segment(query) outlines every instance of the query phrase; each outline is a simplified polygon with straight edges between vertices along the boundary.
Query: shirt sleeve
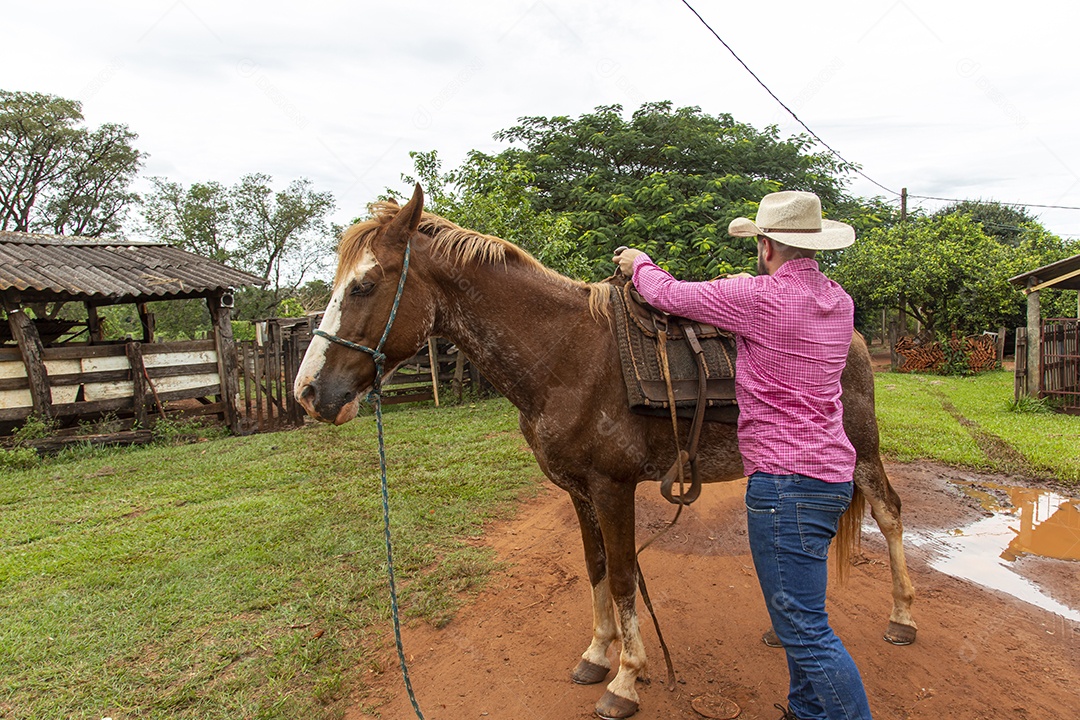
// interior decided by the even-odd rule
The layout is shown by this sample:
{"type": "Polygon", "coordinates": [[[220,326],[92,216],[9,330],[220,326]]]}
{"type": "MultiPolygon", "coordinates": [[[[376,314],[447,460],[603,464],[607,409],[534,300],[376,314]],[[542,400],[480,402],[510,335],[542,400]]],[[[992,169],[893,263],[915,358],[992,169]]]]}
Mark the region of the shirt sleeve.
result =
{"type": "Polygon", "coordinates": [[[757,291],[763,277],[721,279],[709,282],[697,282],[679,281],[654,263],[647,255],[643,254],[635,258],[633,265],[633,283],[644,299],[654,307],[674,315],[716,326],[722,329],[744,335],[750,335],[755,325],[754,320],[757,308],[757,291]]]}

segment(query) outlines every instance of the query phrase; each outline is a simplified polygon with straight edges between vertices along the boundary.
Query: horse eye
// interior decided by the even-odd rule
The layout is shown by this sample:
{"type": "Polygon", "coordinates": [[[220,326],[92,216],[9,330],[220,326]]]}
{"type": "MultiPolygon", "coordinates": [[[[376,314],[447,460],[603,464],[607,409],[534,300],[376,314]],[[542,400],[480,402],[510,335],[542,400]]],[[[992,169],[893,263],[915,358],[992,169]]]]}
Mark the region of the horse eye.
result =
{"type": "Polygon", "coordinates": [[[353,296],[365,296],[370,294],[375,288],[375,283],[371,281],[364,281],[354,286],[350,293],[353,296]]]}

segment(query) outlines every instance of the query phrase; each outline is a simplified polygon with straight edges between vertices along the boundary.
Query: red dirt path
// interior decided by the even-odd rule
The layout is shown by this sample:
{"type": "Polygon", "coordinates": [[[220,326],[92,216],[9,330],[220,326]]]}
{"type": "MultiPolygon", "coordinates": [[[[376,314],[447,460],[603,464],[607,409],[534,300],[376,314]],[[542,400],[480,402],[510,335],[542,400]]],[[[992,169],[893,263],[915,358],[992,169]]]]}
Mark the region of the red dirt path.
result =
{"type": "MultiPolygon", "coordinates": [[[[932,570],[919,550],[908,544],[909,566],[919,596],[915,610],[920,629],[915,645],[895,648],[881,640],[890,607],[888,558],[880,534],[864,532],[863,555],[846,586],[830,588],[831,619],[862,671],[875,719],[1078,718],[1077,690],[1080,686],[1080,625],[1017,600],[932,570]]],[[[482,539],[509,565],[441,631],[417,622],[403,630],[415,690],[426,720],[527,718],[531,720],[590,719],[603,686],[573,686],[568,675],[590,639],[591,611],[581,546],[571,505],[562,492],[549,486],[524,504],[515,520],[491,527],[482,539]]],[[[742,719],[778,718],[772,703],[785,701],[786,667],[781,651],[767,648],[758,639],[768,623],[746,544],[742,483],[709,486],[675,529],[643,554],[641,562],[679,676],[675,692],[666,690],[663,658],[644,607],[639,611],[652,671],[652,683],[640,685],[640,720],[701,718],[690,705],[701,694],[724,694],[743,706],[742,719]]],[[[934,464],[890,465],[889,475],[903,498],[905,525],[922,529],[956,528],[974,519],[982,512],[945,483],[960,472],[934,464]]],[[[390,636],[377,657],[384,672],[360,678],[366,687],[348,700],[346,720],[415,718],[405,693],[390,636]]],[[[1025,575],[1044,585],[1047,592],[1078,607],[1080,563],[1036,561],[1024,569],[1025,575]]],[[[652,484],[639,487],[639,538],[644,539],[673,514],[652,484]]]]}

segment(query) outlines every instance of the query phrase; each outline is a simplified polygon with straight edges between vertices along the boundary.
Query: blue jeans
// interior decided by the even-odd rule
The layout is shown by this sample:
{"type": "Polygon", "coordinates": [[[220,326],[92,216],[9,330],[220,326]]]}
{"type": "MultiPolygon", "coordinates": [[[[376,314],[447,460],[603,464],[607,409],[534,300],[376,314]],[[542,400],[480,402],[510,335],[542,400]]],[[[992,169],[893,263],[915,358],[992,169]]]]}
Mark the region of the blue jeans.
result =
{"type": "Polygon", "coordinates": [[[750,476],[746,494],[749,539],[755,567],[774,629],[786,652],[790,676],[788,707],[801,720],[870,720],[871,716],[866,695],[858,669],[841,641],[830,627],[826,610],[827,554],[841,517],[851,501],[852,483],[828,483],[801,475],[776,475],[758,472],[750,476]]]}

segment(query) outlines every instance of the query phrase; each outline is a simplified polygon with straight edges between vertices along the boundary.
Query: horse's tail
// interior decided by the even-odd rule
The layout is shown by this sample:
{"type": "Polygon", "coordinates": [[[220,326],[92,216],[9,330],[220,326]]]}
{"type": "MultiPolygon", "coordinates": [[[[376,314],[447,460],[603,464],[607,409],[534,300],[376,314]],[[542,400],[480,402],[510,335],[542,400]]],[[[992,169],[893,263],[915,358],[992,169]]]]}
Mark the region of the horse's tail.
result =
{"type": "Polygon", "coordinates": [[[866,504],[864,496],[860,488],[855,484],[849,507],[841,517],[835,543],[836,551],[834,556],[836,565],[837,577],[841,583],[846,581],[853,556],[858,553],[861,546],[861,528],[866,504]]]}

